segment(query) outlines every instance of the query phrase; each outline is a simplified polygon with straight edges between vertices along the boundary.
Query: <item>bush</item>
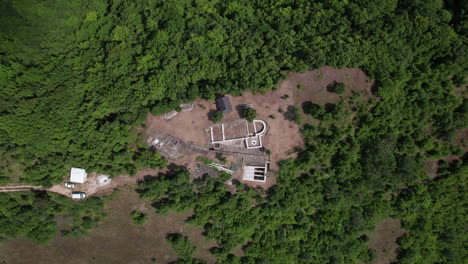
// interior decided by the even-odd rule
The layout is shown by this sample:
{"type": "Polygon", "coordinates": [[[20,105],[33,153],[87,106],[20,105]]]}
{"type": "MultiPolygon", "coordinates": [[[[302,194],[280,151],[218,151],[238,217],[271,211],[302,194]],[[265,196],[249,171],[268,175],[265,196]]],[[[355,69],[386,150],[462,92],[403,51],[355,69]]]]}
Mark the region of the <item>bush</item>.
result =
{"type": "Polygon", "coordinates": [[[136,211],[132,211],[131,214],[131,220],[137,225],[141,226],[145,224],[149,219],[149,217],[145,214],[141,212],[136,211]]]}

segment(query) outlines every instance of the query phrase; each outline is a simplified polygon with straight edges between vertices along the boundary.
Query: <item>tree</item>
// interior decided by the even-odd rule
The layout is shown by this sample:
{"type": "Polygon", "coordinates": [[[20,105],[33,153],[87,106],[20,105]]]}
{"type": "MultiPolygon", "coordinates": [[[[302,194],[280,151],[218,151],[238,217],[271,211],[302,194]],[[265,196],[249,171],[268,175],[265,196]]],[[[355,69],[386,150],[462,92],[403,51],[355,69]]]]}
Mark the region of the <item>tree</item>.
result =
{"type": "Polygon", "coordinates": [[[340,95],[344,94],[345,90],[346,87],[344,83],[334,81],[334,82],[330,84],[327,86],[327,90],[330,92],[336,93],[336,94],[340,95]]]}
{"type": "Polygon", "coordinates": [[[222,121],[223,117],[223,113],[220,111],[216,111],[211,117],[211,121],[215,122],[213,123],[218,123],[222,121]]]}
{"type": "Polygon", "coordinates": [[[166,236],[167,240],[172,246],[178,255],[178,256],[184,260],[190,260],[192,256],[195,251],[195,247],[192,247],[190,240],[188,238],[177,233],[173,233],[166,236]]]}
{"type": "Polygon", "coordinates": [[[255,109],[251,107],[248,107],[244,109],[243,113],[243,117],[249,121],[249,122],[253,122],[253,121],[256,117],[257,114],[255,109]]]}

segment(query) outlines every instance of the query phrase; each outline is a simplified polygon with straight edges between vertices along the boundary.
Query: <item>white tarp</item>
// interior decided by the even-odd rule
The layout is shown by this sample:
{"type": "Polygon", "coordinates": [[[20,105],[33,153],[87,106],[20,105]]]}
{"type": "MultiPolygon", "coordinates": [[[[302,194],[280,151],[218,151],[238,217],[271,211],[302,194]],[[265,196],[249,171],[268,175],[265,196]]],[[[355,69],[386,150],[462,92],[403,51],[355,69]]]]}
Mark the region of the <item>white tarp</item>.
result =
{"type": "Polygon", "coordinates": [[[86,169],[76,168],[71,168],[70,178],[70,182],[79,183],[84,183],[87,179],[87,174],[85,170],[86,169]]]}

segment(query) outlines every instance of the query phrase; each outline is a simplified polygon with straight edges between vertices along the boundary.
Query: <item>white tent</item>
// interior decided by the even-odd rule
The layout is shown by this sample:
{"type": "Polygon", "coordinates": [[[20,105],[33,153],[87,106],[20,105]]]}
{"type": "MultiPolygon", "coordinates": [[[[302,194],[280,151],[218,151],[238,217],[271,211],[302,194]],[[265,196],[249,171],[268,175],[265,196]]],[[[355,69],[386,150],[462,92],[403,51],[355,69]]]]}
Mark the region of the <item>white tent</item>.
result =
{"type": "Polygon", "coordinates": [[[86,169],[76,168],[71,168],[70,178],[70,182],[79,183],[84,183],[87,179],[87,174],[85,170],[86,169]]]}

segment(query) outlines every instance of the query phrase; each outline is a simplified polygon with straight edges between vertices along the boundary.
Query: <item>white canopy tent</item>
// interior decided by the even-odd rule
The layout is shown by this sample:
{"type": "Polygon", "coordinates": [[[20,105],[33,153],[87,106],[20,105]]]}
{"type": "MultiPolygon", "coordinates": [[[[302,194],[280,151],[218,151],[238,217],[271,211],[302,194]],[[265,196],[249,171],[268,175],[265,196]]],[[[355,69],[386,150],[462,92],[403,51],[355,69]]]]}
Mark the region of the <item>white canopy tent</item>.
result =
{"type": "Polygon", "coordinates": [[[87,174],[85,170],[86,169],[76,168],[71,168],[70,178],[70,182],[77,183],[84,183],[87,179],[87,174]]]}

